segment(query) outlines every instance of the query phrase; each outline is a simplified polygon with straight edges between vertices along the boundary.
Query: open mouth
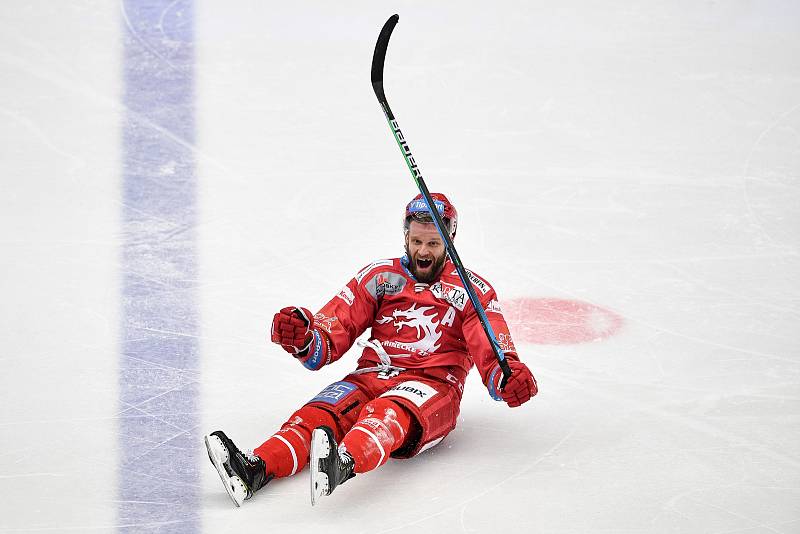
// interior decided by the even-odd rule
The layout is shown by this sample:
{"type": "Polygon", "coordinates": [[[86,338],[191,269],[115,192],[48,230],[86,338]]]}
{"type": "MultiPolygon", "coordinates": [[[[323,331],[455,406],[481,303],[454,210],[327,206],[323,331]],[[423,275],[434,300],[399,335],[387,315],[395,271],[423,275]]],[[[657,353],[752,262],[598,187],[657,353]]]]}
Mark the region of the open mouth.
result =
{"type": "Polygon", "coordinates": [[[423,270],[428,268],[432,266],[433,260],[431,259],[419,259],[419,257],[416,261],[417,267],[418,268],[423,270]]]}

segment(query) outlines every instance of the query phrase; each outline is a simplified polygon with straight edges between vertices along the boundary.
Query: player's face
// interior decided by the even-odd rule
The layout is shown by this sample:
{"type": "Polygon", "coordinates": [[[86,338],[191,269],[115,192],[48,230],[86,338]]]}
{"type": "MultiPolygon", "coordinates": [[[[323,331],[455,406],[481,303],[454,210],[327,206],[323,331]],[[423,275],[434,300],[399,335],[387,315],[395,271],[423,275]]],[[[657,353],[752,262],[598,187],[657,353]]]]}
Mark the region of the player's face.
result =
{"type": "Polygon", "coordinates": [[[445,261],[446,255],[444,244],[434,224],[430,223],[421,223],[412,220],[406,235],[406,251],[410,262],[409,269],[419,282],[430,283],[435,281],[439,274],[445,261]]]}

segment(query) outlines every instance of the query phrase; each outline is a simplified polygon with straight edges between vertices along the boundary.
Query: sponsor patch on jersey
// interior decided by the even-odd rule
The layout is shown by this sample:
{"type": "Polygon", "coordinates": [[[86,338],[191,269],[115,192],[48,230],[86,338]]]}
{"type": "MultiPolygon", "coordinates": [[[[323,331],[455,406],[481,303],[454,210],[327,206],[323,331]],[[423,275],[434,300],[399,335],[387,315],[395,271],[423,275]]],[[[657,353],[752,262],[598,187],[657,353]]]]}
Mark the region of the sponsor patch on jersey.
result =
{"type": "Polygon", "coordinates": [[[375,274],[365,285],[365,287],[375,300],[380,300],[385,296],[392,296],[401,293],[405,287],[407,280],[402,274],[391,272],[382,272],[375,274]]]}
{"type": "Polygon", "coordinates": [[[431,293],[437,298],[445,301],[449,303],[460,311],[463,311],[465,305],[468,297],[465,289],[454,285],[439,281],[430,286],[431,293]]]}
{"type": "Polygon", "coordinates": [[[499,303],[496,299],[492,299],[487,305],[485,309],[487,313],[489,312],[502,313],[501,308],[499,303]]]}
{"type": "Polygon", "coordinates": [[[416,381],[407,381],[399,384],[381,395],[381,397],[386,397],[390,396],[401,397],[411,401],[418,407],[422,406],[437,394],[437,391],[432,387],[426,384],[416,381]]]}
{"type": "Polygon", "coordinates": [[[392,266],[395,260],[389,259],[384,260],[379,260],[372,263],[358,272],[355,278],[358,284],[360,284],[364,277],[373,269],[377,267],[386,266],[392,266]]]}
{"type": "MultiPolygon", "coordinates": [[[[475,288],[479,290],[483,294],[487,294],[491,288],[488,283],[487,283],[477,276],[470,271],[466,270],[467,275],[475,288]]],[[[450,275],[458,275],[458,271],[454,270],[450,275]]]]}
{"type": "Polygon", "coordinates": [[[348,286],[344,286],[341,291],[336,295],[348,304],[348,306],[352,306],[355,297],[352,291],[348,286]]]}
{"type": "Polygon", "coordinates": [[[339,319],[335,316],[329,317],[322,313],[318,313],[314,315],[314,319],[315,325],[329,334],[332,334],[333,324],[339,319]]]}
{"type": "Polygon", "coordinates": [[[470,271],[467,271],[470,280],[473,284],[473,286],[480,290],[483,294],[487,294],[490,289],[490,286],[480,278],[475,275],[470,271]]]}
{"type": "Polygon", "coordinates": [[[329,385],[308,402],[322,402],[332,405],[336,405],[358,388],[350,382],[340,381],[329,385]]]}

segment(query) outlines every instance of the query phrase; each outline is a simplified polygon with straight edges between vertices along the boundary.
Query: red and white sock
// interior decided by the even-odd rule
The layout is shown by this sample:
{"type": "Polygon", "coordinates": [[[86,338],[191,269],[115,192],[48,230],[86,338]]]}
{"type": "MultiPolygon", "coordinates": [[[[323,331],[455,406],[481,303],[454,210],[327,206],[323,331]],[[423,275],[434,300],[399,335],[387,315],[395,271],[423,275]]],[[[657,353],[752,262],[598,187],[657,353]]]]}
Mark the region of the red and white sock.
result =
{"type": "Polygon", "coordinates": [[[272,436],[253,452],[264,461],[267,467],[267,473],[279,478],[293,475],[300,471],[307,465],[309,458],[311,433],[315,427],[326,425],[336,430],[336,425],[332,415],[328,412],[315,407],[305,406],[299,410],[272,436]]]}
{"type": "Polygon", "coordinates": [[[411,426],[411,416],[408,411],[397,403],[387,398],[380,397],[366,404],[361,412],[357,421],[341,442],[341,446],[345,448],[355,461],[355,473],[367,472],[380,466],[387,462],[391,453],[401,446],[411,426]]]}

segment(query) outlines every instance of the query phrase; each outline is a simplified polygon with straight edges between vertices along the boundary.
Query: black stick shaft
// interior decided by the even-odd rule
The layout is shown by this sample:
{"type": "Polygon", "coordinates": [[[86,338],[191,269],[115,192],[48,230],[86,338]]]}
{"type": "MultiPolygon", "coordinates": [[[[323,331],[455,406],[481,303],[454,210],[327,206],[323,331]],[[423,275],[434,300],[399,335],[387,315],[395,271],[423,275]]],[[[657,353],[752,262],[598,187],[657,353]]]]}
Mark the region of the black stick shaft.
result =
{"type": "Polygon", "coordinates": [[[377,40],[372,62],[371,77],[372,85],[377,98],[383,110],[394,137],[401,151],[412,176],[427,204],[437,229],[443,240],[448,254],[455,266],[458,275],[466,290],[503,373],[500,389],[504,388],[512,373],[504,353],[499,344],[466,270],[463,265],[432,198],[419,168],[404,136],[401,131],[387,100],[383,85],[383,75],[386,53],[391,34],[400,17],[396,14],[387,20],[382,29],[377,40]]]}

